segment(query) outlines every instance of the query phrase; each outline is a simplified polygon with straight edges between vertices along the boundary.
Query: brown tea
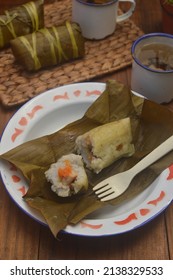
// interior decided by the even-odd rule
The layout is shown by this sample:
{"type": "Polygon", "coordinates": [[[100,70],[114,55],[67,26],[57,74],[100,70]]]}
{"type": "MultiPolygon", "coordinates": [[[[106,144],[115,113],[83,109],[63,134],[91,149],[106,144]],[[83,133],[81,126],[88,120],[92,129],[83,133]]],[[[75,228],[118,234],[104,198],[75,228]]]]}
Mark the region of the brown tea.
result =
{"type": "Polygon", "coordinates": [[[149,44],[142,47],[136,54],[137,59],[144,65],[154,70],[162,71],[166,71],[173,70],[173,47],[168,45],[162,44],[156,44],[152,43],[154,44],[149,44]]]}

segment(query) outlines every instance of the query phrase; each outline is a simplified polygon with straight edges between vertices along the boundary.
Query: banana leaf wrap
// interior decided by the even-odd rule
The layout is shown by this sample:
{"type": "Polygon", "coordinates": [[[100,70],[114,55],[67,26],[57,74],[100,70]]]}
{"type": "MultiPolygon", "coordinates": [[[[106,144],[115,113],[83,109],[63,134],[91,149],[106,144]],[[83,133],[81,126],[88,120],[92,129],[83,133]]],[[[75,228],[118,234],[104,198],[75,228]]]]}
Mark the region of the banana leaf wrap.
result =
{"type": "Polygon", "coordinates": [[[15,148],[0,156],[2,158],[9,161],[18,167],[29,182],[29,188],[23,199],[32,207],[41,212],[55,237],[57,237],[58,232],[63,229],[69,224],[75,224],[88,215],[96,210],[111,204],[113,207],[117,207],[120,203],[128,201],[140,193],[151,184],[160,173],[173,162],[173,152],[171,152],[141,173],[132,181],[127,191],[119,197],[109,202],[100,202],[96,197],[92,190],[93,186],[102,180],[112,175],[132,167],[136,163],[143,157],[150,152],[173,133],[173,113],[163,106],[142,98],[133,96],[128,88],[120,83],[113,80],[107,82],[105,90],[99,98],[91,105],[82,118],[66,126],[53,134],[38,138],[25,143],[15,148]],[[120,159],[102,171],[97,175],[88,170],[87,173],[89,180],[89,188],[86,193],[65,199],[59,197],[51,191],[49,183],[46,181],[44,173],[50,165],[63,155],[74,152],[75,142],[76,137],[97,126],[129,116],[131,120],[133,137],[136,152],[132,157],[120,159]]]}
{"type": "Polygon", "coordinates": [[[31,33],[39,29],[44,27],[44,0],[37,0],[36,2],[32,1],[5,11],[3,15],[0,15],[0,49],[1,49],[10,45],[10,41],[15,38],[19,36],[31,33]]]}
{"type": "Polygon", "coordinates": [[[78,24],[74,23],[67,22],[63,25],[57,27],[53,26],[49,28],[43,28],[38,31],[28,35],[19,37],[11,41],[11,45],[13,53],[16,59],[26,70],[31,71],[35,71],[43,68],[52,66],[83,57],[85,53],[84,42],[84,38],[82,37],[81,30],[78,24]]]}

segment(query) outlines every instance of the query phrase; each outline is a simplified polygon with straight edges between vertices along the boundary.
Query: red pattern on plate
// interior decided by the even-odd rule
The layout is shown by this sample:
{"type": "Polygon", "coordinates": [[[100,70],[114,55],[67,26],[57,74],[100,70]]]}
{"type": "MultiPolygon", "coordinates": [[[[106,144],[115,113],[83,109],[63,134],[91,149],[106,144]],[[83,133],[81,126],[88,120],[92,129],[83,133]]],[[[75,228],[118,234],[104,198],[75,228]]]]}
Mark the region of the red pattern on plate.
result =
{"type": "Polygon", "coordinates": [[[167,180],[169,180],[173,179],[173,164],[170,166],[169,166],[168,170],[169,168],[169,174],[167,178],[167,180]]]}
{"type": "Polygon", "coordinates": [[[88,91],[87,89],[86,94],[86,96],[97,95],[95,96],[101,95],[102,92],[98,90],[88,91]]]}
{"type": "Polygon", "coordinates": [[[19,188],[18,191],[20,191],[23,197],[26,193],[26,188],[23,186],[19,188]]]}
{"type": "Polygon", "coordinates": [[[158,198],[155,199],[148,202],[147,204],[151,204],[155,206],[165,197],[165,192],[163,191],[161,191],[160,196],[159,194],[158,198]]]}
{"type": "Polygon", "coordinates": [[[66,92],[62,95],[55,95],[53,99],[53,101],[56,101],[62,99],[68,100],[69,98],[68,93],[66,92]]]}
{"type": "Polygon", "coordinates": [[[140,209],[140,213],[142,217],[143,216],[147,215],[150,211],[150,209],[143,208],[145,209],[140,209]]]}
{"type": "Polygon", "coordinates": [[[76,90],[72,93],[77,97],[79,97],[81,93],[81,91],[80,90],[76,90]]]}
{"type": "MultiPolygon", "coordinates": [[[[118,225],[124,225],[129,223],[134,220],[137,220],[138,218],[136,214],[137,213],[133,213],[131,214],[126,218],[120,221],[115,221],[114,223],[118,225]]],[[[163,191],[161,191],[160,196],[155,199],[148,202],[147,204],[150,204],[156,206],[165,196],[165,192],[163,191]]],[[[143,208],[139,210],[141,216],[143,216],[147,215],[150,211],[151,210],[147,208],[143,208]]]]}
{"type": "Polygon", "coordinates": [[[16,128],[15,127],[15,131],[12,135],[11,138],[12,142],[15,142],[16,138],[23,132],[23,130],[16,128]]]}
{"type": "Polygon", "coordinates": [[[31,112],[27,113],[27,114],[31,120],[39,110],[43,109],[43,106],[39,105],[35,106],[31,111],[31,112]]]}
{"type": "MultiPolygon", "coordinates": [[[[32,110],[28,113],[27,112],[27,116],[31,119],[33,119],[35,115],[39,110],[43,109],[43,106],[39,105],[35,105],[37,106],[34,106],[32,110]]],[[[14,128],[14,132],[11,137],[12,142],[15,142],[16,138],[23,133],[24,130],[16,127],[14,128]]],[[[25,126],[26,127],[28,123],[28,121],[26,117],[24,115],[18,122],[19,125],[23,127],[25,126]]]]}
{"type": "Polygon", "coordinates": [[[22,126],[26,126],[28,122],[27,118],[26,117],[22,117],[19,122],[20,125],[22,126]]]}
{"type": "Polygon", "coordinates": [[[17,183],[21,181],[21,178],[20,177],[16,175],[12,175],[12,181],[15,183],[17,183]]]}
{"type": "Polygon", "coordinates": [[[132,221],[135,220],[137,220],[137,217],[135,213],[130,214],[127,218],[126,218],[122,220],[113,222],[118,225],[123,225],[127,224],[132,221]]]}
{"type": "Polygon", "coordinates": [[[96,229],[100,229],[103,225],[103,224],[94,225],[86,223],[87,222],[80,222],[80,223],[82,227],[86,227],[96,230],[96,229]]]}

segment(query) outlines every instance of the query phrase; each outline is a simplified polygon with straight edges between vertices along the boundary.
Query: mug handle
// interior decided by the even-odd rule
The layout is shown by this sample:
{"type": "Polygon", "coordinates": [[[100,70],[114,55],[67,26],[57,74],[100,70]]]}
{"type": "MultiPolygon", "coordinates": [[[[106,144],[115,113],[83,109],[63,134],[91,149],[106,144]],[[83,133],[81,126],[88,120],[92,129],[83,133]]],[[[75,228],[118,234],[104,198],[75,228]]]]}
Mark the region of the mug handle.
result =
{"type": "Polygon", "coordinates": [[[135,0],[119,0],[119,2],[130,2],[131,4],[131,6],[129,10],[125,13],[121,15],[117,16],[117,18],[116,22],[118,23],[123,21],[129,18],[133,13],[136,6],[136,4],[135,0]]]}

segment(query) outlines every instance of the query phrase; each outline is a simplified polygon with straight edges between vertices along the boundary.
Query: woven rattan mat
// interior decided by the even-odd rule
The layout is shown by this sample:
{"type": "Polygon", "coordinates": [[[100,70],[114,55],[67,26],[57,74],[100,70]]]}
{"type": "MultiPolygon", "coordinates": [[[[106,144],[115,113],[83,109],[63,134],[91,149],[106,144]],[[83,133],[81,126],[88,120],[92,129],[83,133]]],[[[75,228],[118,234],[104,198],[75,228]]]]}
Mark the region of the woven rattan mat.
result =
{"type": "MultiPolygon", "coordinates": [[[[23,103],[35,96],[45,91],[58,86],[72,83],[86,81],[92,78],[101,76],[123,68],[130,65],[132,61],[131,54],[131,46],[133,41],[143,33],[131,20],[127,20],[120,25],[118,25],[114,34],[104,40],[96,41],[86,41],[85,48],[85,57],[81,59],[58,66],[37,72],[38,73],[30,74],[23,70],[21,66],[17,65],[13,56],[10,48],[0,52],[0,96],[1,102],[4,106],[9,107],[23,103]]],[[[53,3],[45,5],[45,25],[47,26],[62,24],[66,19],[71,20],[71,0],[61,0],[53,3]]]]}

